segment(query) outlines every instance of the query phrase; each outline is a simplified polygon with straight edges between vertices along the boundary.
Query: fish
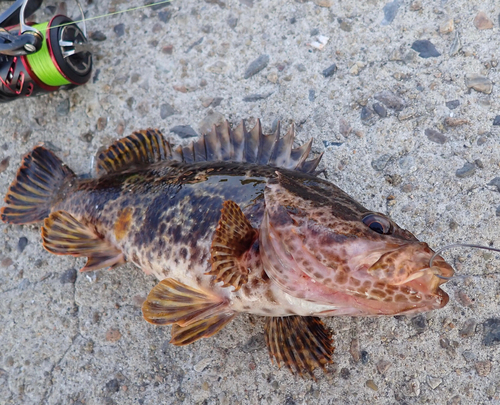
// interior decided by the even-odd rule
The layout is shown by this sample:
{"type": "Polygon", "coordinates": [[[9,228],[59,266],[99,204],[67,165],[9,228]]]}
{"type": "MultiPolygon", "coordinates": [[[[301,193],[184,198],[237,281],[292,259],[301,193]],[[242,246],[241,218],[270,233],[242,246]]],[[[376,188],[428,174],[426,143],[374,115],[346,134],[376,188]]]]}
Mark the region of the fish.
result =
{"type": "Polygon", "coordinates": [[[312,156],[312,139],[296,148],[294,125],[281,137],[280,124],[272,134],[264,134],[259,119],[249,131],[243,121],[233,129],[227,120],[185,146],[174,146],[156,129],[136,131],[97,154],[94,177],[78,176],[51,150],[40,144],[26,155],[7,193],[0,217],[4,223],[21,225],[43,221],[41,236],[44,248],[50,253],[88,258],[82,272],[117,267],[129,261],[159,280],[149,293],[142,307],[144,320],[156,326],[171,325],[171,344],[182,346],[215,335],[240,313],[266,317],[264,335],[270,358],[279,367],[285,365],[294,375],[315,377],[316,369],[325,370],[333,361],[334,343],[331,331],[322,318],[334,316],[387,316],[418,313],[443,308],[450,298],[441,287],[455,271],[440,255],[435,256],[431,248],[385,215],[365,208],[334,184],[322,178],[317,168],[323,155],[312,156]]]}

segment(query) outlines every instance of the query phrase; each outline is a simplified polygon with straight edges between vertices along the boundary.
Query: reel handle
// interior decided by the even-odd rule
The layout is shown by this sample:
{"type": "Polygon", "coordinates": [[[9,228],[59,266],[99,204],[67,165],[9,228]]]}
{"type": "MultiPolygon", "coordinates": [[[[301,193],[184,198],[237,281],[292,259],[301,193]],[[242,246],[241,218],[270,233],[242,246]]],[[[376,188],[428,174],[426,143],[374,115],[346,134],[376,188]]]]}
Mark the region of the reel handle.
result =
{"type": "Polygon", "coordinates": [[[0,27],[0,54],[12,56],[17,56],[30,54],[36,52],[41,49],[43,39],[39,32],[33,31],[27,31],[19,35],[14,35],[0,27]]]}

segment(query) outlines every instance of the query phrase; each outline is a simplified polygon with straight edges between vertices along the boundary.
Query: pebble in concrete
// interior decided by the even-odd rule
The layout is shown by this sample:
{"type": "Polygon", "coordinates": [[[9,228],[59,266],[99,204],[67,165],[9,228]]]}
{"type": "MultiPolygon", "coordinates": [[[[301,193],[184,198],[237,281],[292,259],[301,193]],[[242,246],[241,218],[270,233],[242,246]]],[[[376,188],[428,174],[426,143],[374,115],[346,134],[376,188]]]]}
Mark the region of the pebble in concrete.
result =
{"type": "Polygon", "coordinates": [[[392,92],[388,90],[384,90],[375,94],[374,97],[377,100],[381,102],[388,108],[392,109],[396,111],[402,111],[406,106],[406,102],[399,96],[392,92]]]}
{"type": "Polygon", "coordinates": [[[466,162],[463,166],[462,168],[457,169],[455,173],[457,177],[461,178],[465,178],[473,176],[475,172],[476,168],[476,167],[473,163],[466,162]]]}
{"type": "Polygon", "coordinates": [[[268,64],[270,59],[269,55],[261,55],[256,59],[250,63],[246,69],[244,74],[244,78],[247,79],[253,76],[265,68],[268,64]]]}
{"type": "Polygon", "coordinates": [[[437,51],[437,50],[433,43],[428,40],[418,40],[413,43],[411,48],[415,51],[418,52],[420,57],[423,58],[440,57],[441,53],[437,51]]]}
{"type": "Polygon", "coordinates": [[[486,94],[490,94],[492,91],[493,85],[492,81],[488,78],[480,75],[474,74],[465,76],[465,83],[467,87],[486,94]]]}
{"type": "Polygon", "coordinates": [[[496,318],[490,318],[483,323],[483,328],[484,333],[483,340],[483,344],[486,346],[491,346],[500,344],[500,319],[496,318]]]}

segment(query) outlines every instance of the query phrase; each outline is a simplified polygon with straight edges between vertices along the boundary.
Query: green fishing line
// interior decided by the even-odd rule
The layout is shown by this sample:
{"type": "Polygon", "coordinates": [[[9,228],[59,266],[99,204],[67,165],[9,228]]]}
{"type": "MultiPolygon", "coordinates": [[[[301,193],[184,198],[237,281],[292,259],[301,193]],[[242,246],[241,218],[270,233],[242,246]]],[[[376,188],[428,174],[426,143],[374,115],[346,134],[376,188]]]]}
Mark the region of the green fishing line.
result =
{"type": "Polygon", "coordinates": [[[32,70],[42,83],[53,87],[65,85],[70,83],[67,79],[63,77],[55,65],[49,53],[46,38],[48,22],[40,24],[32,26],[41,32],[44,37],[41,49],[37,52],[26,57],[32,70]]]}

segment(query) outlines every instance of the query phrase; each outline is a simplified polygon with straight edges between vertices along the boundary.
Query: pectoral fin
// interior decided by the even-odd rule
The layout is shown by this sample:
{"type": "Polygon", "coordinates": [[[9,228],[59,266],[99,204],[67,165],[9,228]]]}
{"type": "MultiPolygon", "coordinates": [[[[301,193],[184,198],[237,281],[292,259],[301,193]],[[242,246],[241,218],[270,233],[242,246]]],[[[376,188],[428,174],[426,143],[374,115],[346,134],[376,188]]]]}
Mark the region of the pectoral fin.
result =
{"type": "Polygon", "coordinates": [[[258,232],[252,226],[239,207],[234,201],[229,200],[224,202],[220,220],[216,229],[211,248],[212,268],[207,274],[216,276],[216,282],[223,282],[223,287],[234,286],[236,291],[244,284],[248,281],[248,270],[245,258],[245,253],[248,252],[258,236],[258,232]]]}
{"type": "Polygon", "coordinates": [[[321,367],[325,372],[325,367],[328,363],[332,363],[332,356],[334,349],[331,333],[319,318],[313,317],[290,316],[288,317],[276,317],[268,318],[265,327],[265,337],[271,359],[275,359],[280,368],[282,361],[292,373],[298,373],[301,377],[303,372],[307,372],[312,378],[315,378],[313,372],[316,367],[321,367]]]}
{"type": "Polygon", "coordinates": [[[126,262],[123,253],[101,235],[97,231],[93,226],[85,224],[77,220],[70,214],[64,211],[58,211],[51,214],[44,222],[42,229],[42,233],[43,245],[45,249],[54,254],[65,255],[70,255],[78,257],[88,257],[88,261],[81,271],[91,271],[107,267],[112,267],[126,262]]]}
{"type": "Polygon", "coordinates": [[[159,325],[177,324],[173,326],[171,343],[178,345],[186,345],[202,338],[212,336],[225,326],[235,315],[228,307],[227,303],[224,299],[179,282],[170,278],[163,280],[152,289],[142,307],[143,316],[148,322],[159,325]]]}

